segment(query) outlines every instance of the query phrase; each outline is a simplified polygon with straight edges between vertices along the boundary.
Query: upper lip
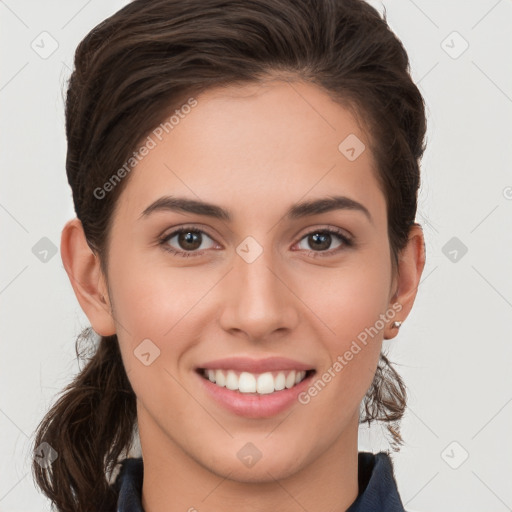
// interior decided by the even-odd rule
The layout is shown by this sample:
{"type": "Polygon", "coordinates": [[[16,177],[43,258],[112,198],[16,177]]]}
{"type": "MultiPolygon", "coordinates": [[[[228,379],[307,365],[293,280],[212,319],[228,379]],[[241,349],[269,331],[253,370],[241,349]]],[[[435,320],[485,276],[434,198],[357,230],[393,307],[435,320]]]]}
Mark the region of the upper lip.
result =
{"type": "Polygon", "coordinates": [[[272,357],[261,359],[253,359],[245,357],[230,357],[207,362],[198,366],[198,368],[215,370],[213,369],[244,371],[252,373],[262,373],[283,370],[310,370],[314,369],[311,365],[283,357],[272,357]]]}

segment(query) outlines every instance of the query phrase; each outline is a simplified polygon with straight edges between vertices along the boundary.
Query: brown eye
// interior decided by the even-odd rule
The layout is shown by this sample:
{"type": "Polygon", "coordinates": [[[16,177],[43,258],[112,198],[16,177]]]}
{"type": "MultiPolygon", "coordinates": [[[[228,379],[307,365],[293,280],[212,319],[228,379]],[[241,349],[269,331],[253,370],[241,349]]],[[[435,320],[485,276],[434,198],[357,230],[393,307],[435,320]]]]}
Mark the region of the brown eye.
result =
{"type": "Polygon", "coordinates": [[[187,232],[182,232],[177,235],[177,241],[180,247],[185,250],[197,250],[200,246],[202,242],[202,237],[200,233],[196,232],[189,231],[187,232]]]}
{"type": "Polygon", "coordinates": [[[325,250],[329,249],[332,242],[332,238],[330,234],[326,233],[317,233],[308,235],[308,240],[309,246],[318,250],[325,250]]]}
{"type": "Polygon", "coordinates": [[[319,230],[313,231],[304,236],[299,243],[299,248],[312,252],[326,252],[329,254],[335,253],[345,247],[349,247],[353,245],[351,240],[339,231],[330,229],[328,230],[319,230]],[[301,246],[302,241],[305,241],[305,246],[301,246]],[[336,243],[334,247],[331,244],[336,243]]]}
{"type": "Polygon", "coordinates": [[[194,256],[196,252],[201,254],[202,250],[212,248],[214,245],[213,241],[204,231],[190,228],[180,228],[161,239],[160,243],[164,249],[172,253],[184,256],[194,256]],[[204,246],[206,242],[210,241],[210,245],[204,246]]]}

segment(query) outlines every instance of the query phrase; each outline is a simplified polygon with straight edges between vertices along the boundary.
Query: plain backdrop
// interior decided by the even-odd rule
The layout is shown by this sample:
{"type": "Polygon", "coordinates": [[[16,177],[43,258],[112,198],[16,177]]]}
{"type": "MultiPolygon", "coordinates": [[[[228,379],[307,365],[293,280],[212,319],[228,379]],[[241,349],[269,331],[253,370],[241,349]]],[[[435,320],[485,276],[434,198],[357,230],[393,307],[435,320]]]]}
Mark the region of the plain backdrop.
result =
{"type": "MultiPolygon", "coordinates": [[[[494,512],[512,510],[512,347],[511,332],[512,308],[512,57],[512,3],[508,0],[450,1],[385,1],[388,22],[409,52],[412,76],[425,98],[428,114],[427,148],[422,164],[422,180],[417,221],[423,224],[427,248],[427,262],[414,309],[394,340],[385,343],[409,390],[409,409],[401,425],[406,445],[393,457],[396,477],[403,502],[409,511],[494,512]]],[[[0,512],[49,511],[49,503],[34,487],[30,470],[33,430],[63,388],[79,370],[74,351],[75,337],[88,323],[72,291],[58,251],[62,226],[74,215],[71,193],[65,174],[66,142],[64,128],[63,98],[76,44],[97,24],[124,5],[125,1],[0,0],[0,218],[2,247],[0,273],[0,512]]],[[[360,449],[377,451],[387,447],[379,429],[361,430],[360,449]]],[[[381,2],[370,2],[382,12],[381,2]]]]}

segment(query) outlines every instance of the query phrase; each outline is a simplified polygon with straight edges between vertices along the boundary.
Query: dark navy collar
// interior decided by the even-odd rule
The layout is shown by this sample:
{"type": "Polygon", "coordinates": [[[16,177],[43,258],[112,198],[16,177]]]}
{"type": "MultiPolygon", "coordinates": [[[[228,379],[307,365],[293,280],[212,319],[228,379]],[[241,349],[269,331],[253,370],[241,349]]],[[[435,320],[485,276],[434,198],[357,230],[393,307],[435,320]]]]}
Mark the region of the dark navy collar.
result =
{"type": "MultiPolygon", "coordinates": [[[[405,512],[404,508],[399,495],[393,471],[391,460],[385,452],[374,454],[367,452],[358,452],[358,473],[359,495],[346,512],[405,512]]],[[[130,458],[124,460],[114,486],[118,495],[117,512],[144,512],[141,502],[143,475],[143,458],[130,458]]]]}
{"type": "Polygon", "coordinates": [[[346,512],[405,512],[401,499],[399,495],[394,475],[392,463],[390,457],[386,453],[382,452],[375,454],[367,452],[359,452],[358,457],[358,469],[359,495],[346,512]]]}

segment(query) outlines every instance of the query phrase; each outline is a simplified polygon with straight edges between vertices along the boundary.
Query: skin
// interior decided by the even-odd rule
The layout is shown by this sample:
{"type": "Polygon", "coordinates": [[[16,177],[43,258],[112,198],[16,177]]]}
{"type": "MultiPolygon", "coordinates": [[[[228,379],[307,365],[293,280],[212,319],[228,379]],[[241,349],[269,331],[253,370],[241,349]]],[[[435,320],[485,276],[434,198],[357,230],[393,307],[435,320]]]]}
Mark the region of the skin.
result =
{"type": "MultiPolygon", "coordinates": [[[[392,273],[385,198],[377,182],[368,136],[348,110],[333,102],[323,90],[312,84],[275,80],[264,84],[212,89],[197,97],[198,105],[137,165],[119,199],[112,228],[107,277],[101,273],[98,257],[87,246],[80,222],[73,218],[62,230],[61,256],[80,304],[98,335],[118,335],[125,368],[137,397],[138,422],[144,462],[143,505],[146,512],[183,511],[192,508],[214,512],[229,510],[344,511],[357,497],[357,445],[359,405],[373,379],[383,339],[397,336],[392,320],[404,321],[412,308],[425,260],[423,235],[420,226],[412,227],[408,244],[400,258],[398,276],[392,273]],[[252,419],[237,416],[212,401],[193,370],[203,362],[234,355],[256,358],[283,356],[309,363],[321,376],[365,329],[396,303],[403,307],[307,406],[299,403],[272,418],[252,419]],[[197,214],[161,211],[139,220],[142,210],[162,195],[183,196],[216,204],[230,211],[234,220],[227,222],[197,214]],[[337,210],[293,220],[282,217],[290,205],[335,194],[350,197],[366,206],[373,220],[356,210],[337,210]],[[185,258],[166,252],[157,240],[182,225],[205,231],[196,256],[185,258]],[[334,235],[324,251],[318,250],[307,235],[328,228],[339,228],[356,243],[350,248],[334,235]],[[355,160],[350,162],[337,147],[350,134],[355,134],[368,148],[355,160]],[[235,248],[249,235],[264,249],[261,255],[250,264],[238,255],[235,248]],[[160,356],[145,367],[133,352],[147,337],[160,349],[160,356]],[[241,463],[236,453],[249,441],[263,454],[252,468],[241,463]]],[[[185,253],[188,248],[175,237],[166,244],[185,253]]]]}

